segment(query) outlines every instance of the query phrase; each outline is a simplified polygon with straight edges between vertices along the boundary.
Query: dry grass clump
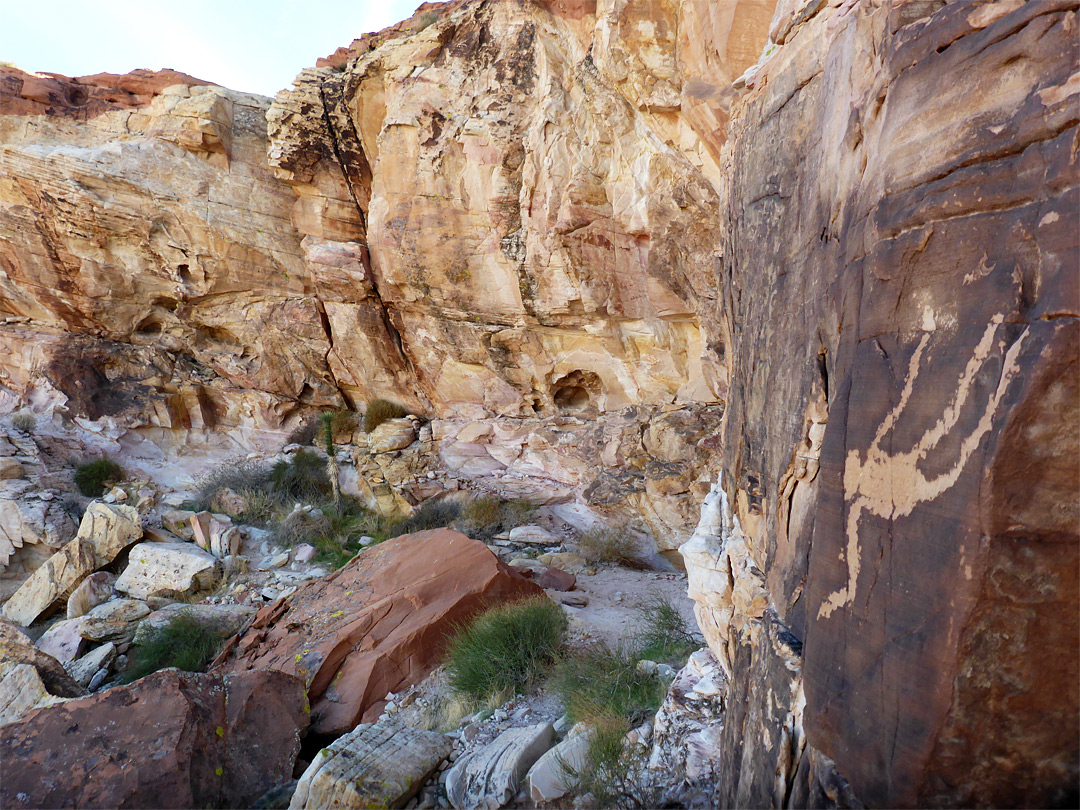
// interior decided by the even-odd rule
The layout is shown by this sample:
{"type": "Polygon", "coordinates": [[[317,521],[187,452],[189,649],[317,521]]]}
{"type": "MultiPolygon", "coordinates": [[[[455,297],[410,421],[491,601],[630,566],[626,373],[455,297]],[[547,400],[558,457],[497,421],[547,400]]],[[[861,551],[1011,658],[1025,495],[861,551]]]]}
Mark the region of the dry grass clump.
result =
{"type": "Polygon", "coordinates": [[[578,550],[582,557],[592,562],[611,564],[636,569],[647,569],[648,565],[642,560],[645,550],[643,541],[627,527],[597,527],[586,532],[578,541],[578,550]]]}
{"type": "Polygon", "coordinates": [[[369,404],[364,415],[363,430],[369,433],[379,425],[391,419],[401,418],[407,415],[408,411],[402,405],[383,399],[377,399],[369,404]]]}
{"type": "Polygon", "coordinates": [[[30,434],[36,429],[36,418],[33,413],[27,410],[23,410],[13,415],[11,419],[11,423],[13,428],[25,434],[30,434]]]}
{"type": "Polygon", "coordinates": [[[465,503],[461,514],[460,527],[463,532],[472,538],[487,542],[493,539],[496,535],[528,522],[536,509],[535,504],[524,500],[508,500],[493,496],[480,496],[465,503]]]}

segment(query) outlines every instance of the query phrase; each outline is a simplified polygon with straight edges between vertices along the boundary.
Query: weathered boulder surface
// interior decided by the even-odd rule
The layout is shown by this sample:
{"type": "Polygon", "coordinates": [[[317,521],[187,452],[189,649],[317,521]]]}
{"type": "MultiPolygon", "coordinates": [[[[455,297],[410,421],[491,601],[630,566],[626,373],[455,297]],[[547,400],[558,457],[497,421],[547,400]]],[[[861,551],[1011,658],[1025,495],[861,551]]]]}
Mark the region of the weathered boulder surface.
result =
{"type": "Polygon", "coordinates": [[[261,609],[245,634],[232,642],[212,668],[217,672],[275,669],[299,676],[309,689],[312,734],[341,734],[353,729],[360,721],[378,718],[386,694],[418,682],[437,666],[453,629],[490,604],[544,595],[541,589],[501,562],[484,544],[446,528],[401,536],[368,549],[337,572],[304,585],[290,596],[261,609]]]}
{"type": "Polygon", "coordinates": [[[3,606],[3,617],[26,627],[60,600],[65,599],[86,576],[113,561],[119,553],[142,536],[141,518],[133,507],[95,502],[87,507],[75,537],[34,572],[3,606]]]}
{"type": "Polygon", "coordinates": [[[193,544],[165,542],[145,542],[133,547],[129,555],[128,564],[115,583],[116,589],[138,599],[145,599],[154,596],[175,597],[210,588],[220,580],[222,563],[210,553],[199,548],[193,544]]]}
{"type": "Polygon", "coordinates": [[[164,670],[132,684],[54,706],[35,709],[19,721],[0,728],[0,755],[5,763],[0,802],[5,807],[87,807],[138,808],[247,807],[273,785],[289,779],[307,720],[304,687],[298,680],[279,672],[257,672],[221,676],[164,670]]]}
{"type": "Polygon", "coordinates": [[[738,83],[723,159],[721,289],[730,367],[722,481],[731,507],[693,543],[687,562],[704,632],[729,678],[717,766],[720,806],[810,806],[854,798],[868,806],[1046,806],[1075,803],[1080,767],[1078,612],[1080,536],[1076,451],[1080,427],[1077,118],[1076,2],[908,2],[848,3],[784,0],[772,25],[773,50],[738,83]]]}
{"type": "Polygon", "coordinates": [[[453,742],[444,734],[385,723],[359,724],[354,730],[338,738],[326,748],[320,750],[297,784],[288,810],[365,810],[369,808],[403,808],[453,749],[453,742]]]}
{"type": "Polygon", "coordinates": [[[523,778],[534,764],[552,745],[555,732],[550,723],[507,729],[488,745],[461,755],[447,775],[446,786],[447,795],[452,805],[459,810],[478,808],[482,810],[497,810],[509,802],[517,793],[523,778]]]}
{"type": "Polygon", "coordinates": [[[0,676],[11,667],[22,664],[31,665],[37,670],[46,689],[52,694],[59,697],[78,697],[85,694],[85,690],[72,680],[62,664],[50,655],[36,647],[32,641],[14,625],[4,620],[0,620],[0,676]]]}
{"type": "Polygon", "coordinates": [[[133,638],[139,623],[150,614],[150,608],[145,602],[135,599],[117,599],[94,608],[79,622],[79,633],[85,639],[95,642],[103,642],[110,641],[118,643],[130,642],[133,638]]]}

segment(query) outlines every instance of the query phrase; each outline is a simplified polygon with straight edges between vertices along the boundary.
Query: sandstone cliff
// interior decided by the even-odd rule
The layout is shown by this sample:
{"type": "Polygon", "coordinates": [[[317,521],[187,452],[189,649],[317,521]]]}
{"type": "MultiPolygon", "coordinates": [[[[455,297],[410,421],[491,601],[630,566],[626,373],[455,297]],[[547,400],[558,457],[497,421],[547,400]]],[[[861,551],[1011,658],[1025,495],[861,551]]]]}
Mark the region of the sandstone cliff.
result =
{"type": "Polygon", "coordinates": [[[433,419],[409,451],[369,455],[363,439],[354,451],[360,491],[401,483],[391,498],[431,495],[426,472],[449,471],[470,486],[580,501],[642,517],[663,548],[685,540],[710,481],[721,475],[692,541],[683,547],[700,624],[727,677],[717,771],[723,803],[740,806],[1059,804],[1075,799],[1078,765],[1078,349],[1077,3],[1064,0],[882,0],[655,0],[462,0],[424,7],[397,27],[355,41],[305,72],[272,102],[180,77],[31,77],[5,68],[0,89],[0,307],[4,404],[28,400],[111,436],[173,450],[224,436],[247,448],[267,446],[309,411],[390,397],[433,419]]]}

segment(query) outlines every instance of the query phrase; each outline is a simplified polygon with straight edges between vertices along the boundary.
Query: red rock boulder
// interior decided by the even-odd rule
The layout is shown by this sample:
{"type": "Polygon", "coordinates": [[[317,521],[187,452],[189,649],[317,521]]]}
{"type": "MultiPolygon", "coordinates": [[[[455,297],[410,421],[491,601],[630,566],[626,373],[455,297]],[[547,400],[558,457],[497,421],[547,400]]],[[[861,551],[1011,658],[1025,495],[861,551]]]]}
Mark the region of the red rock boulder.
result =
{"type": "Polygon", "coordinates": [[[357,723],[375,720],[382,708],[385,694],[416,683],[437,666],[453,629],[490,605],[544,594],[540,588],[500,561],[484,544],[446,528],[398,537],[369,549],[334,574],[307,584],[286,599],[262,609],[245,635],[234,639],[216,663],[213,671],[234,672],[256,669],[280,670],[300,677],[308,687],[312,733],[334,735],[350,731],[357,723]]]}
{"type": "Polygon", "coordinates": [[[171,669],[149,675],[136,683],[30,712],[19,721],[0,728],[0,759],[3,763],[3,778],[0,782],[0,807],[172,808],[249,806],[273,785],[290,779],[307,719],[304,684],[282,672],[255,672],[232,675],[186,673],[171,669]]]}

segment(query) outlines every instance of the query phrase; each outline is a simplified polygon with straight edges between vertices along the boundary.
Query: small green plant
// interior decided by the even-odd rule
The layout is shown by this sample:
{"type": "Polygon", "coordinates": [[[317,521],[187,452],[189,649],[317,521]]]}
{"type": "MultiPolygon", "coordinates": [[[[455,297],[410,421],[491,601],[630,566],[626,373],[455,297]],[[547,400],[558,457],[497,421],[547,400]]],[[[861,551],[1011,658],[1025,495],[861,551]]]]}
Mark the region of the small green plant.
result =
{"type": "Polygon", "coordinates": [[[704,641],[692,633],[678,608],[658,591],[653,591],[640,609],[641,618],[640,625],[641,629],[634,640],[638,658],[681,665],[690,654],[701,646],[704,641]]]}
{"type": "Polygon", "coordinates": [[[36,427],[36,419],[33,413],[27,410],[23,410],[13,415],[11,419],[11,423],[13,428],[23,433],[28,434],[32,433],[36,427]]]}
{"type": "Polygon", "coordinates": [[[407,415],[407,410],[400,405],[384,399],[378,399],[368,404],[364,417],[363,426],[364,431],[369,433],[381,424],[391,419],[401,418],[407,415]]]}
{"type": "Polygon", "coordinates": [[[458,631],[449,645],[446,657],[449,680],[454,690],[473,700],[479,701],[494,693],[521,692],[536,682],[553,664],[563,645],[568,621],[561,607],[544,596],[520,602],[501,605],[488,609],[458,631]]]}
{"type": "Polygon", "coordinates": [[[171,667],[190,672],[203,672],[220,649],[222,640],[189,616],[179,615],[162,628],[144,643],[131,648],[128,665],[120,679],[126,684],[162,669],[171,667]]]}
{"type": "Polygon", "coordinates": [[[577,792],[583,796],[591,796],[592,802],[584,806],[600,808],[617,808],[629,810],[642,810],[664,806],[662,791],[646,767],[648,752],[644,746],[627,744],[626,735],[631,726],[625,719],[614,715],[602,715],[591,718],[591,739],[587,753],[585,767],[577,770],[560,761],[565,771],[572,775],[577,785],[577,792]]]}
{"type": "Polygon", "coordinates": [[[642,541],[626,527],[597,527],[586,532],[578,541],[578,550],[582,557],[594,563],[606,563],[639,570],[649,568],[642,559],[644,552],[642,541]]]}
{"type": "Polygon", "coordinates": [[[107,458],[103,458],[84,462],[76,467],[75,476],[75,483],[80,492],[87,497],[96,498],[101,497],[104,493],[106,483],[120,480],[123,476],[123,470],[118,464],[107,458]]]}
{"type": "Polygon", "coordinates": [[[289,459],[281,459],[271,467],[270,476],[273,490],[279,498],[312,502],[331,493],[331,484],[326,472],[326,463],[312,451],[300,450],[289,459]]]}

